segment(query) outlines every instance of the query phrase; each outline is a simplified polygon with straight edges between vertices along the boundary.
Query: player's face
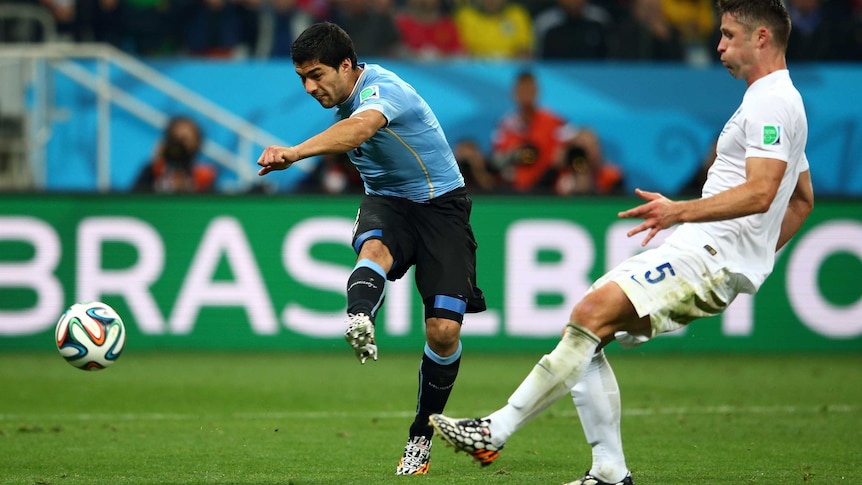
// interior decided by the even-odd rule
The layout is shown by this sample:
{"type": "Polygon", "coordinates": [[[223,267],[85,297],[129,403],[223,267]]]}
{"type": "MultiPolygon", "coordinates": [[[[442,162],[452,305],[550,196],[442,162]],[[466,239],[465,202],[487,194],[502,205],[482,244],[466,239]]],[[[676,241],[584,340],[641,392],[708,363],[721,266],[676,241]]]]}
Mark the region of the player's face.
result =
{"type": "Polygon", "coordinates": [[[355,80],[352,69],[352,63],[348,60],[343,61],[337,70],[316,60],[303,64],[295,65],[295,71],[299,76],[307,93],[313,97],[325,108],[331,108],[343,102],[351,93],[355,80]]]}
{"type": "Polygon", "coordinates": [[[754,47],[753,34],[746,32],[745,27],[729,14],[723,14],[720,29],[722,35],[717,48],[722,63],[735,79],[746,79],[751,69],[754,57],[753,53],[754,47]]]}

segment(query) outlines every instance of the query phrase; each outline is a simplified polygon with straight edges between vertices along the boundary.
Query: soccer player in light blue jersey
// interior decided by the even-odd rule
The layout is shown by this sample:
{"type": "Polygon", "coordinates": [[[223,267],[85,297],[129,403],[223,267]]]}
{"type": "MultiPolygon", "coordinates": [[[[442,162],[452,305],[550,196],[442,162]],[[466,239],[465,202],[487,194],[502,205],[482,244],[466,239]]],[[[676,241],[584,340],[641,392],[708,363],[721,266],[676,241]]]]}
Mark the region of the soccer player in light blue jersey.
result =
{"type": "Polygon", "coordinates": [[[292,147],[268,146],[259,157],[260,175],[287,168],[296,161],[323,154],[346,153],[363,178],[366,193],[354,224],[353,247],[359,257],[347,282],[347,328],[345,336],[361,363],[379,358],[374,336],[374,318],[384,299],[385,281],[400,279],[411,266],[415,266],[415,282],[424,303],[426,342],[419,370],[419,392],[415,418],[410,427],[407,444],[395,472],[400,475],[426,474],[429,467],[432,432],[428,417],[443,410],[458,374],[461,353],[460,330],[464,314],[486,310],[483,294],[476,284],[476,244],[469,221],[472,206],[460,170],[442,129],[430,107],[412,86],[379,65],[359,63],[350,37],[337,25],[326,22],[312,25],[297,38],[291,49],[291,56],[304,89],[325,108],[335,108],[335,123],[320,133],[292,147]]]}

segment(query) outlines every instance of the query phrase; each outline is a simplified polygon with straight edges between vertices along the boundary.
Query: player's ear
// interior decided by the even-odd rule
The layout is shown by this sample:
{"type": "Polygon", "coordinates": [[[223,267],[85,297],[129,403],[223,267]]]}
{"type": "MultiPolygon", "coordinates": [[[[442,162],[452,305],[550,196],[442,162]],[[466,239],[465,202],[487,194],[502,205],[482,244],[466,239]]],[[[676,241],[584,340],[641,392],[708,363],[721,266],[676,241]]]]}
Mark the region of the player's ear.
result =
{"type": "Polygon", "coordinates": [[[353,70],[355,67],[353,64],[352,60],[350,58],[346,58],[344,59],[343,59],[340,65],[340,70],[344,72],[348,72],[353,70]]]}
{"type": "Polygon", "coordinates": [[[772,38],[771,33],[766,27],[762,26],[755,29],[756,41],[756,45],[761,48],[767,46],[771,42],[772,38]]]}

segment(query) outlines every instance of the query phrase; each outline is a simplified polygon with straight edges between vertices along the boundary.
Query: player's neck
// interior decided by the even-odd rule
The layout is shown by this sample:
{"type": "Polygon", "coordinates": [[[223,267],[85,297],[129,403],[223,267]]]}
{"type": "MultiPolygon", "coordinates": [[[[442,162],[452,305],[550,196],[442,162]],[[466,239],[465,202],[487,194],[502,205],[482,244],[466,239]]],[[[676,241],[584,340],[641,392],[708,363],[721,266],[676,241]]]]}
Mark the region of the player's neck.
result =
{"type": "Polygon", "coordinates": [[[784,55],[777,55],[773,57],[764,59],[753,66],[751,71],[746,78],[747,86],[751,86],[754,82],[775,72],[787,69],[786,59],[785,59],[784,55]]]}
{"type": "Polygon", "coordinates": [[[353,71],[352,72],[352,89],[355,90],[357,85],[361,79],[364,73],[364,68],[360,66],[358,68],[353,71]]]}

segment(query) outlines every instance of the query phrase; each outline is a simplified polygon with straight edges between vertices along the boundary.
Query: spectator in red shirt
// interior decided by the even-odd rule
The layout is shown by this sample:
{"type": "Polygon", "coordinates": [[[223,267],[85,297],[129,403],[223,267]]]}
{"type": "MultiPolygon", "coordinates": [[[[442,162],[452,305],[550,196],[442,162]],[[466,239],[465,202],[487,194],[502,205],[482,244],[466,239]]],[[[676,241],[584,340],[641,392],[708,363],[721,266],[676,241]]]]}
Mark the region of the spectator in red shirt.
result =
{"type": "Polygon", "coordinates": [[[562,196],[591,195],[622,195],[624,191],[624,174],[618,166],[607,162],[601,157],[590,156],[590,145],[595,146],[593,153],[598,150],[597,139],[592,131],[584,130],[568,143],[563,158],[556,171],[556,176],[553,189],[555,194],[562,196]]]}
{"type": "Polygon", "coordinates": [[[201,193],[214,191],[217,174],[214,166],[199,161],[198,157],[203,141],[203,134],[201,128],[195,120],[187,116],[175,116],[169,120],[162,137],[157,143],[153,159],[142,168],[132,188],[132,192],[151,193],[201,193]]]}
{"type": "Polygon", "coordinates": [[[513,91],[516,108],[500,121],[493,137],[491,163],[492,172],[496,172],[509,187],[516,192],[543,192],[566,196],[580,194],[613,194],[622,187],[623,175],[619,168],[605,161],[598,136],[591,129],[573,126],[555,113],[538,105],[538,85],[534,74],[524,70],[517,76],[513,91]]]}
{"type": "Polygon", "coordinates": [[[539,107],[537,103],[538,87],[534,76],[531,72],[525,71],[518,74],[513,90],[515,109],[500,120],[494,134],[492,144],[492,163],[512,189],[518,192],[527,192],[536,189],[548,189],[543,179],[555,165],[565,140],[571,136],[571,129],[565,121],[553,112],[539,107]]]}
{"type": "Polygon", "coordinates": [[[567,143],[577,134],[577,130],[555,113],[538,105],[538,85],[534,74],[528,70],[518,73],[512,92],[516,108],[500,120],[493,136],[491,161],[494,171],[498,172],[505,183],[516,192],[550,191],[553,185],[557,166],[561,160],[567,143]]]}
{"type": "Polygon", "coordinates": [[[440,0],[408,0],[405,9],[396,15],[395,20],[401,35],[403,57],[411,59],[436,59],[464,55],[465,51],[461,42],[457,27],[451,17],[443,11],[440,0]]]}

